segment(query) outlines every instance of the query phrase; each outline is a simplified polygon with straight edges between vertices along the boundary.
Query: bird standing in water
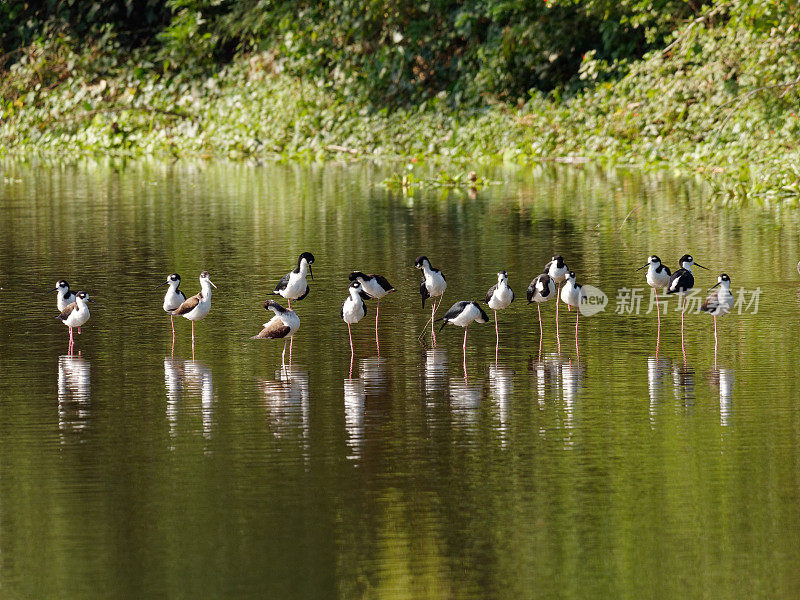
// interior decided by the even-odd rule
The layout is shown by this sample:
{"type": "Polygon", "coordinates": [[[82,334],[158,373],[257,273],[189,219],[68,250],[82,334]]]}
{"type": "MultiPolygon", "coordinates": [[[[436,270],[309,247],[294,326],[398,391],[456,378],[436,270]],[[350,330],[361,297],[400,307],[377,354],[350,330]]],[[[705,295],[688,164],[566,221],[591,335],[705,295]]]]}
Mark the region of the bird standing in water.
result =
{"type": "Polygon", "coordinates": [[[556,296],[556,287],[554,281],[549,275],[547,270],[534,278],[527,289],[527,296],[528,304],[536,301],[540,328],[540,334],[539,353],[541,354],[543,331],[540,304],[545,302],[556,296]]]}
{"type": "Polygon", "coordinates": [[[717,365],[717,317],[720,317],[728,313],[734,305],[735,300],[733,295],[730,290],[731,281],[728,275],[723,273],[718,276],[718,282],[711,289],[720,287],[709,294],[709,295],[701,306],[701,310],[710,314],[714,317],[715,358],[715,369],[717,365]]]}
{"type": "MultiPolygon", "coordinates": [[[[263,330],[250,339],[284,339],[284,346],[282,354],[282,366],[285,367],[286,339],[293,341],[293,337],[299,328],[300,324],[300,318],[294,310],[285,308],[273,300],[266,300],[263,305],[265,309],[272,311],[274,315],[268,322],[263,325],[263,330]]],[[[291,350],[290,352],[290,366],[292,359],[291,350]]]]}
{"type": "Polygon", "coordinates": [[[74,345],[73,328],[79,327],[87,322],[90,317],[90,312],[87,303],[91,301],[87,292],[83,291],[79,291],[75,296],[75,301],[64,308],[60,314],[55,317],[63,322],[69,329],[69,336],[68,355],[72,355],[74,345]]]}
{"type": "Polygon", "coordinates": [[[424,308],[426,299],[430,297],[434,298],[433,303],[431,319],[432,335],[434,346],[436,345],[435,329],[433,324],[435,315],[447,286],[446,279],[440,270],[433,268],[429,260],[426,256],[422,255],[415,260],[415,268],[423,270],[423,278],[420,285],[420,292],[422,300],[422,307],[424,308]],[[438,303],[435,298],[439,298],[438,303]]]}
{"type": "Polygon", "coordinates": [[[660,306],[658,298],[658,288],[668,288],[671,276],[669,268],[663,265],[659,257],[655,255],[651,255],[648,259],[648,263],[637,269],[637,271],[647,268],[646,279],[648,285],[654,289],[657,311],[658,326],[656,356],[657,358],[660,342],[660,306]]]}
{"type": "Polygon", "coordinates": [[[310,290],[307,281],[308,274],[313,281],[313,272],[310,265],[315,262],[314,255],[309,252],[304,252],[299,256],[297,265],[294,269],[282,277],[274,289],[272,293],[279,295],[288,300],[289,309],[291,306],[291,300],[303,300],[308,294],[310,290]]]}
{"type": "Polygon", "coordinates": [[[551,260],[545,265],[544,270],[558,287],[556,298],[556,329],[558,346],[560,351],[559,316],[559,299],[561,295],[561,285],[566,279],[569,269],[565,263],[563,257],[559,255],[554,255],[551,260]]]}
{"type": "Polygon", "coordinates": [[[379,353],[380,349],[378,331],[378,324],[380,304],[380,300],[388,294],[395,291],[394,287],[388,282],[388,280],[380,275],[372,274],[368,275],[356,270],[350,274],[349,281],[359,281],[364,292],[371,298],[377,299],[375,325],[376,343],[379,353]]]}
{"type": "Polygon", "coordinates": [[[576,308],[576,326],[575,330],[576,352],[579,358],[578,336],[578,332],[580,311],[580,307],[584,297],[584,293],[581,285],[576,283],[575,272],[569,271],[566,276],[566,282],[561,292],[561,300],[569,306],[576,308]]]}
{"type": "Polygon", "coordinates": [[[170,314],[172,330],[172,350],[174,355],[175,336],[174,316],[171,312],[179,307],[186,299],[185,295],[179,288],[181,280],[180,275],[176,273],[172,273],[167,277],[166,281],[153,288],[157,289],[165,285],[170,286],[165,294],[162,307],[164,311],[170,314]]]}
{"type": "Polygon", "coordinates": [[[466,368],[466,346],[468,327],[472,322],[485,323],[489,322],[489,318],[477,302],[471,301],[459,301],[452,306],[439,320],[443,321],[440,331],[448,324],[464,327],[464,340],[462,348],[463,352],[463,363],[465,378],[467,373],[466,368]]]}
{"type": "Polygon", "coordinates": [[[497,311],[507,308],[514,301],[514,294],[508,283],[508,276],[506,271],[499,271],[497,274],[497,283],[489,289],[486,295],[485,301],[494,312],[496,331],[496,356],[499,345],[499,332],[497,316],[497,311]]]}
{"type": "Polygon", "coordinates": [[[194,361],[195,338],[194,331],[194,322],[202,319],[209,314],[211,306],[211,298],[212,294],[211,287],[217,287],[210,279],[210,275],[208,271],[203,271],[200,275],[201,291],[197,294],[187,299],[176,308],[172,310],[169,314],[186,318],[192,322],[192,356],[194,361]]]}
{"type": "Polygon", "coordinates": [[[696,266],[707,270],[707,268],[695,262],[691,255],[685,254],[680,258],[679,262],[680,268],[672,274],[669,281],[667,294],[679,294],[681,297],[681,329],[682,349],[685,364],[686,358],[684,338],[684,328],[685,298],[694,286],[694,279],[692,270],[692,266],[696,266]]]}

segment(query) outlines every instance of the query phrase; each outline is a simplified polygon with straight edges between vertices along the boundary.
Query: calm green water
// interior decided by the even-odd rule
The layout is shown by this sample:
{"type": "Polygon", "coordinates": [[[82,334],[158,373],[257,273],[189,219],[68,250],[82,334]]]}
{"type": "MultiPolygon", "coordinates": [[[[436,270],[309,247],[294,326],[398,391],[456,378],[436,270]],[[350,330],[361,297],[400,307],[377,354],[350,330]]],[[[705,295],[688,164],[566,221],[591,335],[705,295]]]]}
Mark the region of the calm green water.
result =
{"type": "Polygon", "coordinates": [[[462,194],[418,193],[413,199],[392,194],[377,185],[387,173],[368,166],[303,167],[174,164],[68,168],[5,165],[0,195],[0,596],[10,598],[730,598],[796,598],[800,592],[800,420],[797,404],[799,213],[758,207],[726,208],[688,182],[576,168],[493,173],[499,182],[471,199],[462,194]],[[736,288],[762,289],[758,312],[722,317],[716,371],[711,317],[688,314],[684,365],[675,300],[664,317],[656,359],[656,315],[615,315],[617,288],[645,285],[641,266],[654,251],[671,267],[685,251],[711,269],[696,276],[704,291],[725,270],[736,288]],[[449,278],[444,308],[461,299],[482,299],[499,269],[506,269],[519,300],[501,314],[498,356],[493,324],[471,326],[464,379],[460,327],[441,332],[435,351],[417,341],[429,313],[420,309],[414,257],[425,252],[449,278]],[[525,287],[555,251],[563,254],[581,282],[596,285],[611,297],[606,312],[581,319],[579,361],[575,353],[574,314],[561,311],[561,356],[553,327],[554,302],[542,305],[545,331],[540,355],[536,308],[524,304],[525,287]],[[311,295],[297,305],[303,323],[294,343],[291,372],[281,374],[281,342],[250,341],[268,315],[260,303],[304,249],[316,255],[311,295]],[[195,294],[203,268],[217,285],[209,317],[197,324],[196,360],[191,360],[190,323],[180,318],[174,357],[170,355],[170,328],[155,287],[172,270],[181,273],[185,292],[195,294]],[[347,329],[338,316],[352,268],[384,274],[399,291],[381,302],[381,347],[375,351],[373,303],[366,319],[354,327],[356,351],[351,373],[347,329]],[[102,303],[76,340],[76,356],[67,357],[67,329],[55,320],[55,297],[38,295],[63,277],[102,303]]]}

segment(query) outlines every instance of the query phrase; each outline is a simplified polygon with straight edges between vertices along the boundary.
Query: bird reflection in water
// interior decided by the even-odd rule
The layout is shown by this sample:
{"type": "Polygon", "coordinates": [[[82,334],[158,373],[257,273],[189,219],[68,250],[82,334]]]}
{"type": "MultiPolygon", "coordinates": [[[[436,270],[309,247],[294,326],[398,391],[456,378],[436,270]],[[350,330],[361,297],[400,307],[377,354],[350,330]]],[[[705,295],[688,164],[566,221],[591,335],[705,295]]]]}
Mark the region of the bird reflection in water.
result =
{"type": "Polygon", "coordinates": [[[472,426],[477,420],[483,397],[483,387],[482,382],[470,383],[459,378],[452,378],[450,381],[450,405],[454,421],[462,424],[472,426]]]}
{"type": "Polygon", "coordinates": [[[167,400],[166,414],[169,425],[170,437],[177,437],[182,403],[184,407],[183,413],[195,412],[188,407],[192,399],[199,397],[200,401],[199,411],[202,425],[201,429],[203,437],[208,440],[212,438],[214,419],[214,393],[212,373],[210,369],[199,361],[175,359],[171,357],[164,357],[164,377],[167,400]]]}
{"type": "Polygon", "coordinates": [[[496,404],[499,421],[499,432],[502,446],[505,446],[507,439],[507,434],[509,418],[511,396],[514,390],[514,371],[501,362],[497,362],[489,366],[489,385],[490,395],[496,404]]]}
{"type": "Polygon", "coordinates": [[[440,349],[429,349],[424,351],[423,372],[425,391],[425,395],[429,397],[435,393],[444,391],[447,387],[448,363],[448,354],[446,350],[440,349]]]}
{"type": "Polygon", "coordinates": [[[357,460],[363,458],[365,437],[365,425],[367,402],[367,397],[379,398],[385,396],[388,387],[386,359],[378,356],[358,360],[360,374],[358,378],[349,378],[344,380],[344,404],[345,426],[349,451],[348,459],[357,460]]]}
{"type": "Polygon", "coordinates": [[[582,364],[571,360],[561,363],[562,401],[563,401],[564,419],[563,424],[566,431],[565,440],[565,445],[569,446],[573,446],[572,436],[574,429],[576,402],[577,396],[580,390],[584,385],[585,370],[582,364]]]}
{"type": "Polygon", "coordinates": [[[720,426],[729,426],[732,413],[732,395],[735,379],[734,370],[729,368],[721,367],[718,369],[712,369],[709,373],[709,382],[714,386],[719,387],[720,426]]]}
{"type": "Polygon", "coordinates": [[[539,359],[535,360],[531,358],[528,362],[528,370],[534,379],[533,386],[536,391],[538,404],[540,408],[544,408],[547,399],[555,397],[560,387],[559,381],[560,375],[561,360],[557,354],[550,354],[545,356],[544,360],[539,359]]]}
{"type": "Polygon", "coordinates": [[[655,424],[655,419],[658,411],[658,407],[662,401],[661,397],[665,380],[670,375],[670,360],[655,356],[647,359],[648,386],[650,399],[649,410],[651,429],[655,424]]]}
{"type": "Polygon", "coordinates": [[[91,379],[90,364],[88,360],[79,356],[69,355],[61,355],[58,361],[58,411],[59,427],[62,443],[66,443],[66,434],[71,433],[79,433],[87,427],[90,410],[91,379]]]}
{"type": "Polygon", "coordinates": [[[672,376],[675,399],[679,401],[688,414],[693,409],[695,396],[695,371],[691,365],[685,363],[672,366],[672,376]]]}
{"type": "Polygon", "coordinates": [[[353,460],[360,460],[363,456],[364,434],[364,413],[366,396],[365,383],[360,379],[349,378],[344,380],[344,403],[345,425],[349,452],[347,458],[353,460]]]}
{"type": "Polygon", "coordinates": [[[275,379],[269,380],[261,380],[258,384],[264,395],[268,429],[276,439],[296,439],[300,440],[305,459],[308,457],[310,430],[309,377],[308,372],[296,364],[289,367],[283,367],[275,372],[275,379]]]}

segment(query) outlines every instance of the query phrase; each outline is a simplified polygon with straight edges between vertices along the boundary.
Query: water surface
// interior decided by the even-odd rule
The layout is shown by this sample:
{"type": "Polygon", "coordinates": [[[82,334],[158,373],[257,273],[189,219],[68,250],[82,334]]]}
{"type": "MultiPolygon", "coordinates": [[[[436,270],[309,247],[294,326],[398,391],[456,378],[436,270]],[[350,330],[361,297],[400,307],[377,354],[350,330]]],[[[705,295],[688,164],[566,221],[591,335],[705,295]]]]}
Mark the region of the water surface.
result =
{"type": "Polygon", "coordinates": [[[379,185],[390,169],[359,165],[251,167],[176,163],[57,168],[5,164],[0,191],[0,586],[5,597],[62,598],[154,597],[407,598],[796,598],[800,589],[800,421],[797,410],[798,212],[758,206],[730,208],[689,181],[588,168],[536,169],[487,173],[496,183],[475,195],[457,192],[392,193],[379,185]],[[670,300],[656,356],[656,315],[615,314],[618,288],[644,287],[643,272],[633,272],[655,252],[670,266],[686,251],[712,270],[696,274],[704,291],[725,270],[736,288],[762,289],[757,312],[720,318],[716,369],[712,320],[708,315],[687,315],[685,363],[675,300],[670,300]],[[423,252],[448,276],[444,308],[459,299],[481,300],[501,269],[507,270],[518,300],[500,315],[500,347],[492,324],[470,326],[464,374],[461,328],[441,331],[436,349],[418,337],[430,313],[420,307],[414,258],[423,252]],[[609,294],[606,312],[581,319],[578,359],[574,335],[575,313],[562,311],[558,353],[553,303],[543,304],[544,334],[541,345],[535,307],[525,305],[524,288],[554,252],[563,255],[580,280],[609,294]],[[296,306],[303,322],[293,346],[291,369],[281,369],[282,342],[249,341],[269,316],[260,303],[306,249],[316,255],[310,295],[296,306]],[[196,325],[197,347],[192,360],[189,322],[179,318],[175,352],[157,286],[169,272],[180,272],[187,295],[199,291],[198,273],[208,269],[216,286],[210,316],[196,325]],[[384,274],[398,290],[381,302],[380,354],[374,340],[374,302],[355,330],[352,368],[346,328],[338,316],[352,269],[384,274]],[[55,320],[55,296],[40,296],[61,277],[101,302],[67,357],[67,329],[55,320]]]}

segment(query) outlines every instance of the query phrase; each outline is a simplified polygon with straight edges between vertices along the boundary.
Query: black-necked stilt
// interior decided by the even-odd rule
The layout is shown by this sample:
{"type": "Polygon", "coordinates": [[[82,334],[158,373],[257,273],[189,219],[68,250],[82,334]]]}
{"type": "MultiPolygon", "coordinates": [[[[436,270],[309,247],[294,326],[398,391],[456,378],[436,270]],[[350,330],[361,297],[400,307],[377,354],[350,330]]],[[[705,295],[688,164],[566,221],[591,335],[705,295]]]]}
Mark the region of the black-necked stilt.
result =
{"type": "Polygon", "coordinates": [[[551,260],[545,265],[544,270],[558,286],[556,298],[556,329],[558,345],[560,350],[559,319],[559,301],[561,289],[561,285],[566,279],[569,269],[564,261],[563,257],[559,255],[554,255],[551,260]]]}
{"type": "Polygon", "coordinates": [[[692,266],[696,266],[705,269],[705,267],[695,262],[691,255],[685,254],[680,258],[679,262],[680,268],[672,274],[669,281],[667,294],[679,294],[681,297],[681,326],[682,348],[685,363],[686,358],[684,340],[684,327],[685,297],[691,290],[694,286],[694,279],[692,270],[692,266]]]}
{"type": "Polygon", "coordinates": [[[393,286],[389,283],[387,279],[380,275],[372,274],[368,275],[359,271],[354,271],[349,276],[349,281],[360,281],[363,290],[370,298],[377,299],[375,326],[376,342],[379,352],[378,326],[380,299],[395,290],[393,286]]]}
{"type": "Polygon", "coordinates": [[[210,279],[210,275],[208,271],[203,271],[199,277],[201,285],[201,291],[197,294],[185,300],[176,308],[170,311],[169,314],[177,316],[182,316],[192,322],[192,352],[194,357],[195,338],[194,333],[194,322],[202,319],[209,314],[211,306],[211,297],[212,295],[211,286],[217,287],[210,279]]]}
{"type": "Polygon", "coordinates": [[[499,331],[497,317],[497,311],[507,308],[514,301],[514,294],[508,283],[508,276],[506,271],[499,271],[497,274],[497,283],[488,290],[486,296],[485,301],[494,312],[495,323],[496,327],[496,350],[499,345],[499,331]]]}
{"type": "Polygon", "coordinates": [[[465,351],[466,347],[467,333],[468,327],[472,322],[485,323],[489,322],[489,317],[476,301],[459,301],[454,304],[445,314],[444,316],[438,319],[443,321],[440,331],[448,324],[460,326],[465,328],[463,348],[465,351]]]}
{"type": "Polygon", "coordinates": [[[71,304],[75,302],[76,294],[72,291],[70,289],[69,283],[65,280],[59,280],[54,289],[48,291],[47,293],[58,292],[57,297],[57,307],[59,311],[63,311],[65,309],[71,304]]]}
{"type": "Polygon", "coordinates": [[[178,273],[171,273],[165,281],[154,288],[154,290],[166,285],[170,287],[165,294],[162,307],[164,311],[170,314],[172,330],[172,346],[174,352],[175,337],[174,316],[171,312],[179,307],[186,299],[185,295],[179,288],[181,279],[178,273]]]}
{"type": "Polygon", "coordinates": [[[657,355],[660,343],[660,306],[658,298],[658,288],[668,288],[671,276],[669,268],[663,265],[659,257],[655,255],[651,255],[648,259],[648,263],[637,269],[637,272],[647,267],[646,280],[648,285],[654,289],[657,311],[658,328],[656,353],[657,355]]]}
{"type": "Polygon", "coordinates": [[[649,286],[655,288],[657,293],[657,288],[665,288],[669,285],[671,274],[669,268],[663,265],[659,257],[655,255],[651,255],[648,259],[648,263],[635,270],[639,271],[647,267],[646,280],[649,286]]]}
{"type": "Polygon", "coordinates": [[[717,318],[722,316],[730,311],[734,304],[735,300],[733,295],[730,291],[731,280],[727,274],[723,273],[718,276],[718,282],[710,289],[719,288],[711,292],[701,306],[701,310],[710,314],[714,317],[715,357],[715,367],[716,369],[717,346],[717,318]]]}
{"type": "Polygon", "coordinates": [[[436,344],[435,331],[433,323],[435,315],[447,286],[446,280],[441,271],[432,267],[428,257],[421,255],[416,259],[414,267],[423,271],[423,278],[420,285],[420,292],[422,300],[422,307],[424,308],[426,299],[430,297],[434,298],[433,303],[431,321],[433,343],[436,344]],[[440,299],[436,301],[437,296],[440,299]]]}
{"type": "Polygon", "coordinates": [[[307,274],[313,279],[313,272],[310,265],[315,261],[313,254],[309,252],[304,252],[299,256],[296,268],[291,271],[281,278],[272,293],[279,295],[288,300],[289,308],[291,308],[291,300],[303,300],[308,294],[310,290],[307,281],[307,274]]]}
{"type": "Polygon", "coordinates": [[[349,287],[349,296],[343,303],[340,311],[340,315],[347,325],[350,343],[351,353],[351,371],[352,369],[352,359],[354,352],[351,329],[351,325],[359,322],[366,315],[367,307],[362,296],[363,290],[362,284],[356,280],[351,283],[349,287]]]}
{"type": "MultiPolygon", "coordinates": [[[[286,338],[293,340],[293,336],[300,327],[300,318],[294,310],[284,308],[279,304],[272,300],[268,300],[263,303],[264,308],[273,312],[274,316],[268,322],[263,325],[264,329],[259,333],[250,339],[284,339],[284,346],[282,356],[282,365],[285,365],[286,338]]],[[[291,352],[290,354],[290,364],[291,362],[291,352]]]]}
{"type": "Polygon", "coordinates": [[[528,303],[536,302],[539,320],[540,330],[540,354],[541,352],[541,345],[543,330],[541,317],[540,304],[547,301],[556,296],[556,286],[553,279],[546,270],[546,271],[536,276],[527,289],[527,297],[528,303]]]}
{"type": "Polygon", "coordinates": [[[578,339],[578,333],[580,310],[581,304],[585,296],[581,285],[576,283],[575,272],[569,271],[566,276],[566,282],[560,293],[561,300],[570,307],[576,307],[576,326],[575,330],[576,350],[579,356],[578,339]]]}
{"type": "Polygon", "coordinates": [[[69,339],[68,354],[72,354],[74,343],[73,332],[73,328],[82,326],[90,317],[90,313],[87,302],[93,302],[86,291],[79,291],[75,296],[75,301],[64,308],[60,314],[55,317],[63,322],[69,329],[69,339]]]}

